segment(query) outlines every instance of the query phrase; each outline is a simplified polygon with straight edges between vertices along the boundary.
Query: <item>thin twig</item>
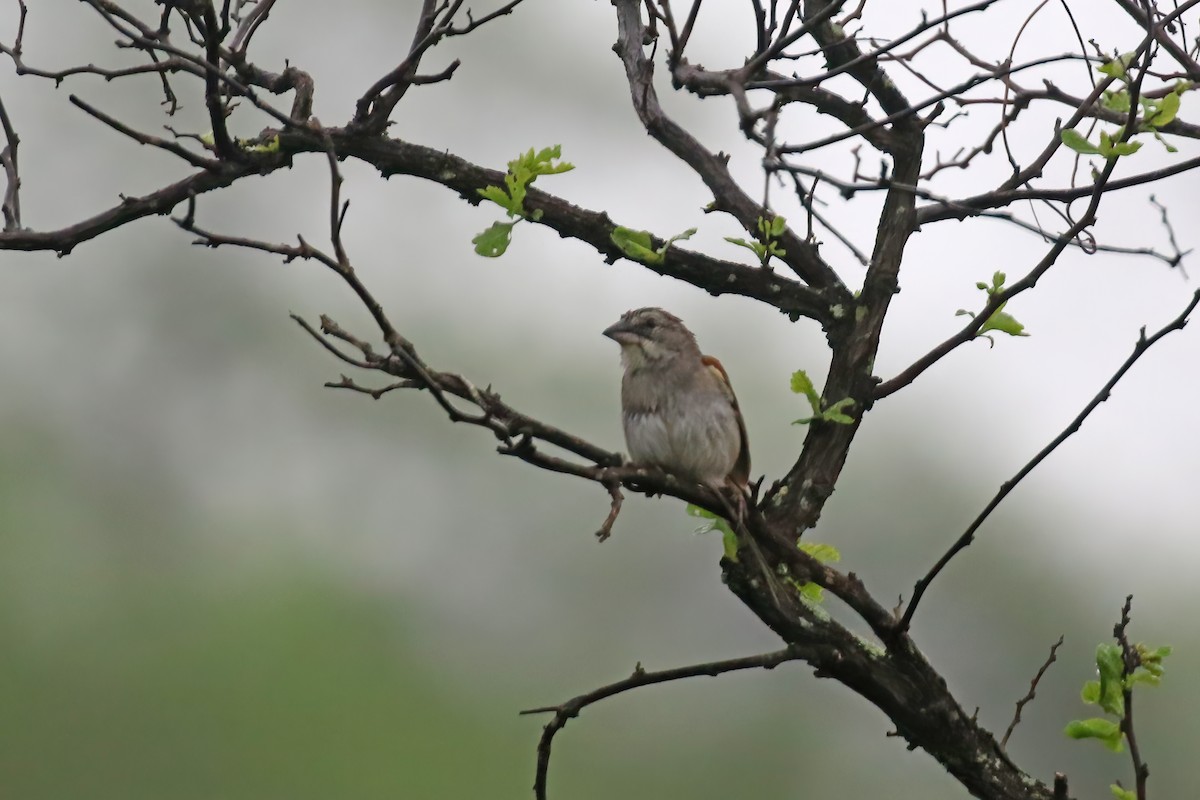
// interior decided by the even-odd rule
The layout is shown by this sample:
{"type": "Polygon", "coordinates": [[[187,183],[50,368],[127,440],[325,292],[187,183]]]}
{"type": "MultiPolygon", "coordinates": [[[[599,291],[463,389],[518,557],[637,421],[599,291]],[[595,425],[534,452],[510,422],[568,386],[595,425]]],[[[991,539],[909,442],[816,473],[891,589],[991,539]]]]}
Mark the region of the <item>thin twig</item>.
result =
{"type": "Polygon", "coordinates": [[[553,718],[545,726],[537,748],[537,768],[534,789],[537,800],[546,800],[548,772],[553,738],[567,723],[589,705],[639,687],[702,676],[715,676],[734,671],[750,669],[771,669],[786,662],[801,658],[791,647],[760,655],[706,663],[653,672],[645,671],[639,663],[629,677],[575,697],[561,704],[521,710],[522,715],[553,713],[553,718]]]}
{"type": "Polygon", "coordinates": [[[1181,313],[1147,339],[1145,327],[1142,328],[1133,351],[1101,389],[1063,431],[1041,450],[1010,479],[1002,484],[998,492],[966,530],[937,561],[925,576],[920,579],[914,587],[913,595],[900,622],[901,629],[907,629],[922,597],[930,584],[955,555],[972,543],[975,533],[990,515],[1019,483],[1068,438],[1079,430],[1085,420],[1098,406],[1109,398],[1113,389],[1135,363],[1157,342],[1171,332],[1184,329],[1191,313],[1200,302],[1200,290],[1197,290],[1181,313]]]}
{"type": "Polygon", "coordinates": [[[1000,742],[1000,747],[1005,750],[1010,737],[1021,720],[1021,714],[1024,707],[1034,699],[1038,684],[1048,669],[1056,660],[1057,649],[1064,643],[1064,636],[1060,635],[1057,641],[1052,645],[1049,655],[1031,681],[1027,694],[1017,701],[1014,715],[1000,742]]]}

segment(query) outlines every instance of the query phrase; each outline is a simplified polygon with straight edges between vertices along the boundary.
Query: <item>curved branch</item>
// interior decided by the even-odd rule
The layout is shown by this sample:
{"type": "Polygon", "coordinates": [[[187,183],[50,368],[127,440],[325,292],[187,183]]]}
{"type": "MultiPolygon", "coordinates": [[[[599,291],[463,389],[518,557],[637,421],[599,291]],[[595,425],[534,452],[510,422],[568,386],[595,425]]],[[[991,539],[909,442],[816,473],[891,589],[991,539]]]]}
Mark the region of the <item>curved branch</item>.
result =
{"type": "Polygon", "coordinates": [[[652,672],[647,672],[639,662],[630,677],[577,696],[561,704],[524,710],[519,713],[525,715],[553,713],[553,718],[545,726],[537,747],[537,769],[534,787],[535,795],[539,800],[547,798],[547,779],[553,739],[569,720],[578,716],[584,708],[600,701],[640,687],[702,676],[713,677],[730,672],[751,669],[770,670],[785,662],[798,660],[803,657],[791,647],[775,652],[652,672]]]}

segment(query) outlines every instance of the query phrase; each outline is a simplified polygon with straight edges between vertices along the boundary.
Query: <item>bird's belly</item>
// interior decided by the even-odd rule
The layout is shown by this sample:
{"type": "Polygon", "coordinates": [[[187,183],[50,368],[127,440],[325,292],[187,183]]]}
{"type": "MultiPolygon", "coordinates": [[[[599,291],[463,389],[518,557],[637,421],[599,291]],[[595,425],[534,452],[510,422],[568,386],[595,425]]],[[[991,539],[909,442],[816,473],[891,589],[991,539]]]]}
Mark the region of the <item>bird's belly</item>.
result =
{"type": "Polygon", "coordinates": [[[740,433],[734,413],[730,408],[727,412],[710,413],[703,418],[696,415],[678,415],[654,413],[631,415],[625,419],[625,432],[630,456],[636,462],[653,464],[684,477],[709,485],[720,485],[733,469],[740,447],[740,433]]]}

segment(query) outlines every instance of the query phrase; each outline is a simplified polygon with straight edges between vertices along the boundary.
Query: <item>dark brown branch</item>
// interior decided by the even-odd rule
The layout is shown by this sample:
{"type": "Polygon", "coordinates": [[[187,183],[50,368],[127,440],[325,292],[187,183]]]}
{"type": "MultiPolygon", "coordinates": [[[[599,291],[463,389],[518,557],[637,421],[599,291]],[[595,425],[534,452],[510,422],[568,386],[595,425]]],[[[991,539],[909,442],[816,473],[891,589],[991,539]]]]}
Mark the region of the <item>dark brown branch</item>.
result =
{"type": "MultiPolygon", "coordinates": [[[[20,140],[0,97],[0,125],[5,137],[5,146],[0,151],[0,166],[4,170],[6,182],[1,205],[4,221],[4,232],[13,231],[21,228],[20,196],[20,177],[18,159],[18,148],[20,140]]],[[[24,17],[24,3],[21,4],[22,18],[24,17]]]]}
{"type": "Polygon", "coordinates": [[[1099,391],[1069,424],[1010,479],[1002,484],[998,492],[971,524],[915,586],[912,598],[900,622],[901,628],[907,629],[923,595],[935,578],[954,556],[972,543],[975,533],[995,509],[1022,480],[1074,433],[1078,431],[1088,416],[1102,403],[1108,399],[1116,385],[1149,348],[1169,333],[1184,329],[1190,315],[1200,301],[1200,290],[1197,290],[1187,305],[1178,316],[1147,338],[1143,327],[1133,351],[1099,391]]]}
{"type": "MultiPolygon", "coordinates": [[[[388,140],[332,129],[323,131],[295,127],[280,134],[280,149],[273,153],[251,153],[253,160],[236,164],[222,164],[216,172],[208,170],[140,198],[127,198],[113,208],[61,230],[47,232],[19,230],[0,233],[0,250],[53,250],[64,256],[78,244],[146,216],[170,213],[178,203],[254,174],[265,174],[289,165],[295,152],[327,153],[324,135],[328,132],[339,158],[353,157],[375,166],[385,176],[408,175],[440,183],[473,204],[481,201],[477,191],[489,185],[503,185],[505,173],[484,168],[446,152],[396,140],[388,140]]],[[[796,319],[806,316],[831,325],[833,301],[793,280],[761,269],[715,258],[673,245],[662,263],[641,265],[659,274],[680,279],[714,295],[733,294],[755,298],[796,319]]],[[[553,195],[530,188],[525,207],[540,214],[536,224],[547,226],[561,235],[588,243],[610,262],[626,257],[610,238],[617,225],[604,213],[581,208],[553,195]]],[[[655,236],[655,248],[664,242],[655,236]]]]}
{"type": "Polygon", "coordinates": [[[1064,643],[1064,638],[1061,634],[1058,639],[1052,646],[1048,656],[1031,681],[1027,694],[1017,701],[1014,715],[1000,742],[1000,748],[1006,749],[1008,741],[1021,720],[1021,714],[1024,707],[1035,698],[1037,686],[1048,669],[1056,660],[1057,649],[1064,643]]]}
{"type": "MultiPolygon", "coordinates": [[[[1123,691],[1123,712],[1120,727],[1128,744],[1135,777],[1136,797],[1140,800],[1147,800],[1147,791],[1146,786],[1149,775],[1149,767],[1142,758],[1134,727],[1133,693],[1131,684],[1125,680],[1123,691]]],[[[1131,620],[1131,608],[1133,595],[1127,595],[1122,608],[1120,621],[1114,626],[1113,635],[1121,649],[1122,659],[1122,678],[1128,679],[1142,664],[1138,648],[1129,641],[1127,630],[1131,620]]]]}
{"type": "MultiPolygon", "coordinates": [[[[810,317],[827,327],[835,320],[831,308],[838,303],[839,292],[819,292],[767,270],[714,258],[673,244],[662,263],[640,265],[653,272],[682,280],[714,295],[735,294],[760,300],[794,318],[810,317]]],[[[484,168],[446,152],[401,141],[356,135],[344,131],[330,130],[339,155],[357,158],[376,167],[384,176],[409,175],[443,184],[472,204],[480,203],[479,190],[490,185],[504,186],[504,173],[484,168]]],[[[531,186],[524,204],[539,225],[545,225],[563,236],[586,242],[611,263],[627,257],[613,242],[611,236],[617,226],[607,213],[581,208],[531,186]]],[[[308,132],[283,133],[280,140],[286,149],[315,149],[313,138],[308,132]]],[[[659,247],[665,242],[654,236],[653,247],[659,247]]]]}
{"type": "Polygon", "coordinates": [[[0,234],[0,250],[47,250],[56,252],[60,257],[68,254],[79,244],[147,216],[169,214],[178,204],[198,195],[231,185],[241,178],[289,163],[283,156],[264,156],[255,163],[225,164],[219,172],[204,171],[140,197],[123,197],[119,204],[94,216],[69,226],[53,231],[18,230],[0,234]]]}
{"type": "MultiPolygon", "coordinates": [[[[859,52],[851,57],[839,60],[826,71],[815,76],[788,80],[787,86],[815,86],[842,73],[856,73],[861,82],[869,88],[877,86],[877,61],[892,50],[920,35],[961,16],[985,10],[999,0],[982,0],[972,5],[959,8],[935,18],[926,18],[918,25],[906,32],[890,40],[887,44],[865,53],[859,52]]],[[[887,112],[902,111],[910,104],[897,94],[891,94],[890,90],[878,89],[878,98],[887,112]]]]}
{"type": "MultiPolygon", "coordinates": [[[[653,84],[653,66],[643,52],[645,28],[641,20],[640,3],[636,0],[614,0],[618,19],[618,41],[614,48],[624,64],[633,103],[639,118],[649,134],[688,165],[705,183],[714,195],[714,209],[729,213],[751,234],[757,236],[757,220],[765,214],[763,208],[739,187],[727,168],[727,158],[712,153],[661,109],[653,84]]],[[[788,229],[779,240],[786,253],[782,260],[812,287],[829,291],[833,303],[850,301],[850,294],[836,273],[819,255],[815,247],[788,229]]]]}
{"type": "Polygon", "coordinates": [[[99,110],[72,94],[68,98],[72,104],[111,128],[141,144],[153,146],[171,153],[195,167],[214,172],[221,168],[220,162],[192,152],[176,142],[142,133],[133,129],[111,116],[99,110]]]}
{"type": "MultiPolygon", "coordinates": [[[[879,151],[891,153],[893,146],[891,134],[885,126],[872,118],[861,103],[853,102],[827,89],[806,86],[793,88],[780,88],[774,91],[773,108],[795,103],[812,106],[818,113],[835,118],[849,128],[861,131],[863,138],[879,151]]],[[[700,97],[718,96],[731,94],[744,96],[749,77],[744,68],[713,72],[685,62],[673,68],[672,77],[676,83],[700,97]]],[[[783,75],[764,69],[754,76],[754,80],[786,81],[783,75]]],[[[739,108],[742,119],[742,128],[749,135],[758,115],[744,112],[739,108]]]]}
{"type": "MultiPolygon", "coordinates": [[[[853,401],[850,424],[810,424],[800,456],[782,481],[788,491],[771,498],[767,512],[771,529],[770,546],[777,558],[796,550],[797,539],[816,525],[838,479],[875,386],[873,366],[888,309],[899,286],[899,272],[908,240],[914,231],[915,193],[904,187],[917,183],[924,149],[923,128],[912,116],[897,121],[892,129],[895,145],[890,185],[878,218],[876,240],[862,288],[843,327],[830,334],[832,357],[821,401],[827,405],[847,399],[853,401]]],[[[813,33],[832,64],[858,57],[858,46],[844,38],[844,33],[819,24],[813,33]]],[[[879,68],[860,65],[850,72],[864,85],[885,87],[878,90],[892,108],[906,101],[888,77],[879,68]]],[[[886,630],[881,621],[872,625],[885,642],[893,640],[890,621],[886,630]]]]}
{"type": "Polygon", "coordinates": [[[802,657],[790,647],[785,649],[760,655],[706,663],[653,672],[646,671],[638,664],[630,677],[577,696],[561,704],[522,710],[521,715],[553,713],[553,718],[545,726],[537,748],[537,769],[534,787],[535,795],[539,800],[547,800],[547,779],[553,739],[569,720],[577,717],[584,708],[600,701],[640,687],[702,676],[716,676],[730,672],[751,669],[772,669],[785,662],[798,660],[802,657]]]}
{"type": "Polygon", "coordinates": [[[209,115],[215,149],[219,157],[225,160],[234,160],[241,157],[241,153],[229,134],[226,119],[227,112],[220,93],[222,72],[220,50],[222,36],[214,8],[211,2],[202,3],[202,10],[204,25],[204,40],[208,66],[205,72],[205,104],[209,115]]]}
{"type": "Polygon", "coordinates": [[[1170,220],[1167,207],[1156,199],[1156,196],[1152,194],[1149,198],[1149,202],[1160,212],[1161,223],[1167,234],[1169,243],[1175,253],[1168,261],[1172,266],[1178,267],[1186,278],[1182,265],[1183,259],[1193,250],[1182,251],[1178,244],[1174,228],[1170,220]]]}
{"type": "Polygon", "coordinates": [[[413,38],[407,55],[396,67],[378,79],[357,102],[355,115],[351,127],[376,135],[382,134],[386,129],[390,115],[411,86],[447,79],[452,75],[456,65],[451,66],[434,76],[418,76],[418,71],[422,57],[444,38],[464,35],[493,20],[511,13],[524,0],[510,0],[495,11],[476,19],[467,11],[468,23],[460,27],[454,26],[453,20],[462,7],[464,0],[423,0],[413,38]]]}

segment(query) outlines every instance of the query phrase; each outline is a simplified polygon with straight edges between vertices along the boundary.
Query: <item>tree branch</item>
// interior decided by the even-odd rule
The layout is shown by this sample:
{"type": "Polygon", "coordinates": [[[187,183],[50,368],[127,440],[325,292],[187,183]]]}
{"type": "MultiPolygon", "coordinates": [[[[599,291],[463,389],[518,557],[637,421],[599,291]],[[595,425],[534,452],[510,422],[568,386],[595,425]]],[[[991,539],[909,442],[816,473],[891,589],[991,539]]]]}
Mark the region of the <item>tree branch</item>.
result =
{"type": "Polygon", "coordinates": [[[785,649],[760,655],[706,663],[652,672],[646,671],[639,662],[629,677],[577,696],[561,704],[522,710],[521,715],[553,713],[553,717],[545,726],[537,747],[537,768],[534,786],[535,797],[539,800],[547,800],[547,780],[553,739],[569,720],[575,718],[588,706],[600,701],[641,687],[701,676],[716,676],[730,672],[751,669],[770,670],[785,662],[798,660],[802,657],[790,647],[785,649]]]}
{"type": "Polygon", "coordinates": [[[914,587],[913,596],[900,621],[900,628],[907,629],[924,594],[932,582],[954,556],[971,544],[977,531],[995,509],[1022,480],[1074,433],[1078,431],[1088,416],[1102,403],[1108,399],[1116,385],[1149,348],[1168,334],[1184,328],[1190,315],[1200,301],[1200,290],[1196,290],[1187,306],[1178,316],[1147,338],[1143,327],[1133,351],[1100,390],[1068,426],[1040,451],[1010,479],[1002,484],[998,492],[966,530],[939,559],[924,577],[920,579],[914,587]]]}

